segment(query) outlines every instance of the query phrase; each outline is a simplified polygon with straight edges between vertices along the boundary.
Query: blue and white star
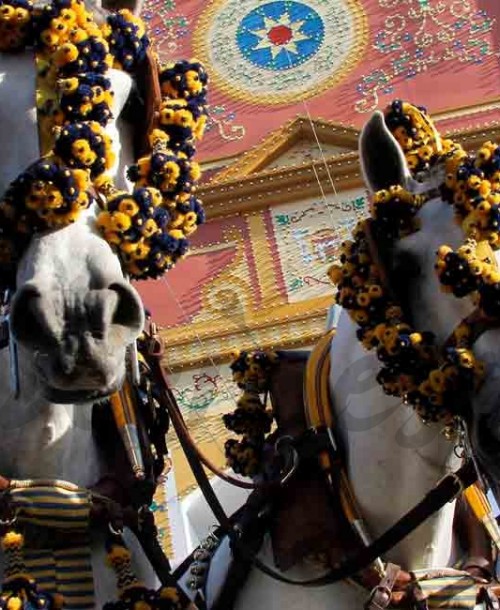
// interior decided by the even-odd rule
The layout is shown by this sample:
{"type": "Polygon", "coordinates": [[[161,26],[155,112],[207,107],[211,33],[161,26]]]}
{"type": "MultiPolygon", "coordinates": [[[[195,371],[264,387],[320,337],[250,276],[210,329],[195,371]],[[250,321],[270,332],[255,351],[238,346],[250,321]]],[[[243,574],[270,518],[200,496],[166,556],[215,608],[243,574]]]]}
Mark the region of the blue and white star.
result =
{"type": "Polygon", "coordinates": [[[324,34],[324,28],[322,20],[314,10],[300,2],[279,1],[265,4],[249,12],[242,20],[238,29],[237,36],[238,45],[243,55],[256,66],[276,70],[285,70],[296,66],[313,56],[318,50],[323,40],[324,34]]]}

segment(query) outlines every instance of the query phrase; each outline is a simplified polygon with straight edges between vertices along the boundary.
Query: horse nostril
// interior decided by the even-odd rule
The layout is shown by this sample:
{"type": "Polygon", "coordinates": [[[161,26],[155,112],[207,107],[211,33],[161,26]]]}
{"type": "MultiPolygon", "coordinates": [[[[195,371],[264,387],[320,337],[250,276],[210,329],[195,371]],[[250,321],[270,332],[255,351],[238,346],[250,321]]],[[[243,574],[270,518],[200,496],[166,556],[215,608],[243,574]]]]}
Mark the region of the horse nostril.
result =
{"type": "Polygon", "coordinates": [[[13,335],[19,342],[32,346],[47,346],[53,344],[56,339],[57,324],[53,309],[50,305],[50,303],[45,301],[39,288],[34,284],[26,283],[15,295],[11,306],[10,317],[10,322],[13,335]]]}
{"type": "Polygon", "coordinates": [[[115,292],[118,298],[113,314],[111,322],[112,325],[118,325],[128,329],[133,336],[131,340],[135,339],[139,335],[143,328],[144,324],[144,313],[142,304],[139,296],[133,287],[129,284],[125,282],[116,282],[110,285],[108,289],[115,292]]]}

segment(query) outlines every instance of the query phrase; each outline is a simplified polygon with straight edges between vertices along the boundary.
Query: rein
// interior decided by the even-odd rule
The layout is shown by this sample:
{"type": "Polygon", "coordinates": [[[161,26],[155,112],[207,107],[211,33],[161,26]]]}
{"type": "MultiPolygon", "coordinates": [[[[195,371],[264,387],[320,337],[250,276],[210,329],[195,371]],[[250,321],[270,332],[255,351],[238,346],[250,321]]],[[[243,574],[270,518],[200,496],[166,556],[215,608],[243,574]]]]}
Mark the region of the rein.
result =
{"type": "MultiPolygon", "coordinates": [[[[230,538],[235,551],[261,571],[275,580],[288,584],[309,587],[315,587],[334,583],[350,577],[371,564],[380,556],[384,554],[422,524],[427,519],[442,508],[447,503],[453,500],[465,489],[477,480],[477,474],[473,462],[468,462],[457,471],[446,476],[425,496],[423,500],[400,519],[397,523],[371,544],[361,549],[355,556],[348,559],[322,577],[304,581],[295,581],[284,576],[266,565],[256,557],[256,552],[250,552],[246,546],[241,544],[240,540],[242,533],[226,513],[213,490],[200,458],[200,453],[190,436],[180,410],[170,389],[161,364],[161,344],[158,338],[152,335],[153,347],[145,356],[167,406],[174,427],[183,448],[196,481],[221,528],[230,538]]],[[[277,484],[268,486],[255,486],[254,489],[276,491],[281,487],[277,484]]],[[[270,498],[264,497],[258,518],[264,518],[266,514],[265,505],[270,498]]]]}

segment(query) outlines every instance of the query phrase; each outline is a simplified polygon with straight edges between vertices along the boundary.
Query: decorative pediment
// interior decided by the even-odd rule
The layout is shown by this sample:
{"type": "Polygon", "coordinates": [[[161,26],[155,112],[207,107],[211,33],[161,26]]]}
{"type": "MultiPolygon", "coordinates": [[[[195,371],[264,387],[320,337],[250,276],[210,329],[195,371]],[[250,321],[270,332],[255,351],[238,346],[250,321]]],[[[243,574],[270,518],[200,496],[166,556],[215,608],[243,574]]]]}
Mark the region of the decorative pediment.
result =
{"type": "Polygon", "coordinates": [[[261,143],[248,151],[236,161],[230,164],[214,178],[213,183],[223,181],[243,178],[260,172],[297,166],[334,157],[342,154],[356,152],[359,130],[332,122],[319,119],[311,120],[307,117],[299,116],[286,124],[266,137],[261,143]]]}

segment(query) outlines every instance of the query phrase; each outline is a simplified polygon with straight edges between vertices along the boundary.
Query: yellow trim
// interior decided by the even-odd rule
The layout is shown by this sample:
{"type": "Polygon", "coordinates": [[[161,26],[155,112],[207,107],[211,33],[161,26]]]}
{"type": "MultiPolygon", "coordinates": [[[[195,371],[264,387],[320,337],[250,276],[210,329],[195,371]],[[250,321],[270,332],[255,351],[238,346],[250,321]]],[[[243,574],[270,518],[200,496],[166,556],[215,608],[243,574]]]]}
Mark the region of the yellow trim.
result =
{"type": "Polygon", "coordinates": [[[319,339],[311,352],[306,365],[304,380],[304,399],[305,415],[308,428],[320,428],[324,427],[331,428],[334,426],[329,388],[330,358],[330,351],[331,343],[336,332],[336,329],[332,329],[319,339]]]}

